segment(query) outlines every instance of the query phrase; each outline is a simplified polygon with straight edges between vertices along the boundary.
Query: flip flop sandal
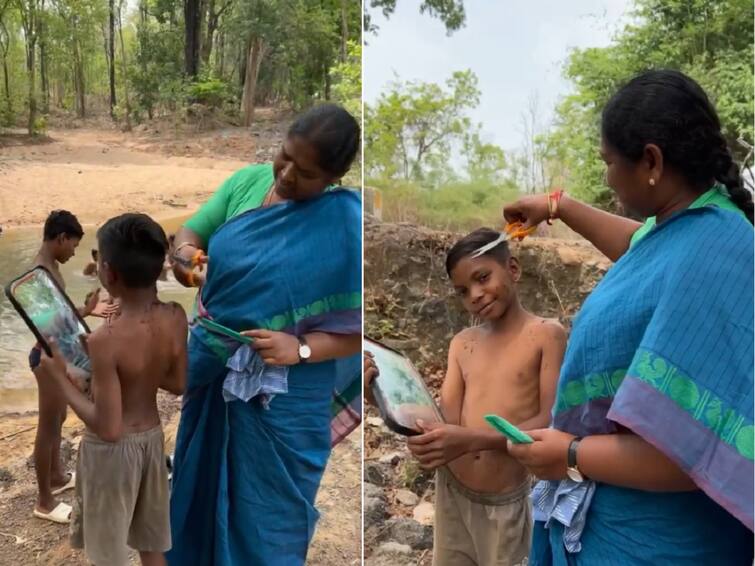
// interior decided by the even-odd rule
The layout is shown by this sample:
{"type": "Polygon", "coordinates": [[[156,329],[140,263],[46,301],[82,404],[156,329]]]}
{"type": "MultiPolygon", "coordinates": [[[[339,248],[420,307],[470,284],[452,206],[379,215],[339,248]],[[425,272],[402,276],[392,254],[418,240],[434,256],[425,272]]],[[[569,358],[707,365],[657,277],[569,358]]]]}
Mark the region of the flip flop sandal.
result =
{"type": "Polygon", "coordinates": [[[61,524],[69,524],[72,510],[71,506],[61,501],[50,513],[43,513],[35,508],[33,513],[34,517],[61,524]]]}
{"type": "Polygon", "coordinates": [[[50,492],[54,495],[58,495],[66,491],[75,487],[76,483],[76,476],[75,472],[71,472],[68,482],[64,485],[50,492]]]}

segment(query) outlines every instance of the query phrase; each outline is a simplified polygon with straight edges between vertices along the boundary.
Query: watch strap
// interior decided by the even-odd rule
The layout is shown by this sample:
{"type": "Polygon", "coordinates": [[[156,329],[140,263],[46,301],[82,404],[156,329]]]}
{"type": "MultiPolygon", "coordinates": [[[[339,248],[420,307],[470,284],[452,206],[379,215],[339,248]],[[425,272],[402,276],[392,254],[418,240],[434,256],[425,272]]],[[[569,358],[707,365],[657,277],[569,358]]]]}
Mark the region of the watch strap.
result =
{"type": "Polygon", "coordinates": [[[582,439],[582,437],[576,437],[570,442],[567,453],[567,467],[577,469],[577,450],[578,446],[582,439]]]}

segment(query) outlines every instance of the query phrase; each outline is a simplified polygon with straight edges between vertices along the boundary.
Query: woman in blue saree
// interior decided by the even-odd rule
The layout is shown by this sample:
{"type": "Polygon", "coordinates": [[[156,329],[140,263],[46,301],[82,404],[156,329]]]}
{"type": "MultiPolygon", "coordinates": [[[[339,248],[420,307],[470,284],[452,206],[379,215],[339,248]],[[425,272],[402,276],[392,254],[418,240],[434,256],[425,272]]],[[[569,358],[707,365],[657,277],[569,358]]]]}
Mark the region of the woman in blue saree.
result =
{"type": "Polygon", "coordinates": [[[321,105],[303,115],[292,126],[273,164],[249,166],[231,177],[175,238],[176,277],[186,284],[196,284],[196,276],[186,267],[207,262],[207,273],[198,298],[197,312],[191,329],[187,385],[177,437],[171,503],[172,550],[166,555],[171,566],[303,565],[318,516],[314,500],[333,444],[352,428],[340,418],[332,425],[333,416],[350,409],[342,385],[351,382],[352,396],[358,399],[361,339],[361,200],[356,192],[332,186],[349,168],[358,150],[359,126],[354,118],[337,105],[321,105]]]}
{"type": "Polygon", "coordinates": [[[551,429],[530,431],[534,444],[509,446],[510,453],[542,480],[533,491],[535,526],[530,566],[671,564],[676,565],[751,565],[753,559],[753,202],[728,149],[716,111],[701,88],[691,79],[676,71],[651,71],[634,78],[614,95],[603,111],[601,153],[606,165],[606,180],[625,207],[648,219],[644,224],[594,209],[560,193],[524,198],[504,209],[505,218],[533,225],[557,217],[588,239],[616,263],[585,302],[574,322],[559,381],[551,429]]]}

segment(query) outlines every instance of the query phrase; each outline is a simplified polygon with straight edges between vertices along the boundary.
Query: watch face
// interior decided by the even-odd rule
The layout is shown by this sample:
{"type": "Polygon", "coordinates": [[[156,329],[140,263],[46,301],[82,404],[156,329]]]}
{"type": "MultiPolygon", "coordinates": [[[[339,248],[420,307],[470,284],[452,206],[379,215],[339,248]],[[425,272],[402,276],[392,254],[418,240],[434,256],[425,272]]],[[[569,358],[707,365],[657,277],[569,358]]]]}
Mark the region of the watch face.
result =
{"type": "Polygon", "coordinates": [[[308,359],[311,355],[311,348],[307,345],[300,345],[299,350],[299,356],[303,359],[308,359]]]}
{"type": "Polygon", "coordinates": [[[577,468],[568,467],[567,468],[566,472],[568,477],[572,480],[576,482],[580,482],[584,481],[584,478],[577,468]]]}

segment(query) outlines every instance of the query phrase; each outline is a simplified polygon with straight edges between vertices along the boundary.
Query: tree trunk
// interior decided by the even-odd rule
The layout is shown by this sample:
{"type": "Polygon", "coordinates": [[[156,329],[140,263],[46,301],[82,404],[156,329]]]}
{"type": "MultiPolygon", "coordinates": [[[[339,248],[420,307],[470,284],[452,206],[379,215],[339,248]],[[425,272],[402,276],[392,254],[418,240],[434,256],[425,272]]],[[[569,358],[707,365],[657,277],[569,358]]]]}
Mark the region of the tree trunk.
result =
{"type": "Polygon", "coordinates": [[[42,94],[42,113],[49,114],[49,100],[50,96],[48,76],[48,61],[45,36],[46,30],[44,26],[40,24],[39,43],[40,67],[40,78],[42,94]]]}
{"type": "Polygon", "coordinates": [[[3,22],[0,19],[0,49],[3,61],[3,69],[4,87],[7,111],[9,119],[13,113],[11,97],[8,62],[8,56],[10,37],[3,22]]]}
{"type": "Polygon", "coordinates": [[[207,6],[206,21],[207,21],[205,38],[202,42],[200,51],[202,64],[206,67],[209,63],[213,45],[214,35],[217,28],[219,15],[215,11],[215,0],[207,0],[207,6]]]}
{"type": "Polygon", "coordinates": [[[243,88],[245,84],[247,68],[248,58],[252,42],[250,37],[246,42],[245,46],[242,51],[238,52],[237,62],[238,62],[237,66],[239,70],[239,86],[243,88]]]}
{"type": "Polygon", "coordinates": [[[40,42],[40,74],[42,94],[42,113],[49,114],[49,107],[50,93],[48,76],[47,53],[46,47],[44,42],[40,42]]]}
{"type": "Polygon", "coordinates": [[[219,78],[224,78],[225,74],[225,33],[221,31],[217,36],[216,59],[217,70],[219,78]]]}
{"type": "Polygon", "coordinates": [[[349,0],[341,0],[341,51],[340,56],[341,62],[345,62],[347,57],[348,26],[347,9],[349,0]]]}
{"type": "Polygon", "coordinates": [[[108,36],[109,70],[110,96],[110,112],[111,118],[115,119],[115,107],[117,103],[116,99],[115,80],[115,11],[114,0],[109,0],[109,32],[108,36]]]}
{"type": "Polygon", "coordinates": [[[184,0],[185,38],[185,71],[186,75],[192,78],[197,76],[199,69],[199,44],[201,32],[201,0],[184,0]]]}
{"type": "Polygon", "coordinates": [[[77,116],[82,119],[86,117],[85,96],[85,87],[84,72],[79,43],[78,39],[74,36],[73,47],[73,75],[76,98],[76,108],[77,116]]]}
{"type": "Polygon", "coordinates": [[[122,11],[123,0],[120,0],[118,11],[118,30],[120,42],[122,70],[123,74],[123,80],[125,99],[125,107],[126,131],[131,131],[130,110],[131,112],[128,86],[127,73],[127,64],[125,47],[123,38],[121,17],[122,11]]]}
{"type": "Polygon", "coordinates": [[[255,107],[255,98],[257,82],[260,67],[265,54],[266,47],[262,38],[258,37],[254,37],[251,41],[246,67],[243,95],[242,99],[243,121],[243,126],[247,127],[252,124],[255,107]]]}
{"type": "Polygon", "coordinates": [[[3,61],[4,83],[6,103],[7,108],[8,116],[11,117],[13,113],[12,103],[10,90],[9,75],[9,71],[6,57],[4,55],[3,61]]]}
{"type": "Polygon", "coordinates": [[[35,131],[35,124],[37,116],[37,103],[35,93],[35,69],[36,37],[33,33],[27,37],[27,64],[28,86],[29,113],[27,127],[29,136],[33,135],[35,131]]]}

